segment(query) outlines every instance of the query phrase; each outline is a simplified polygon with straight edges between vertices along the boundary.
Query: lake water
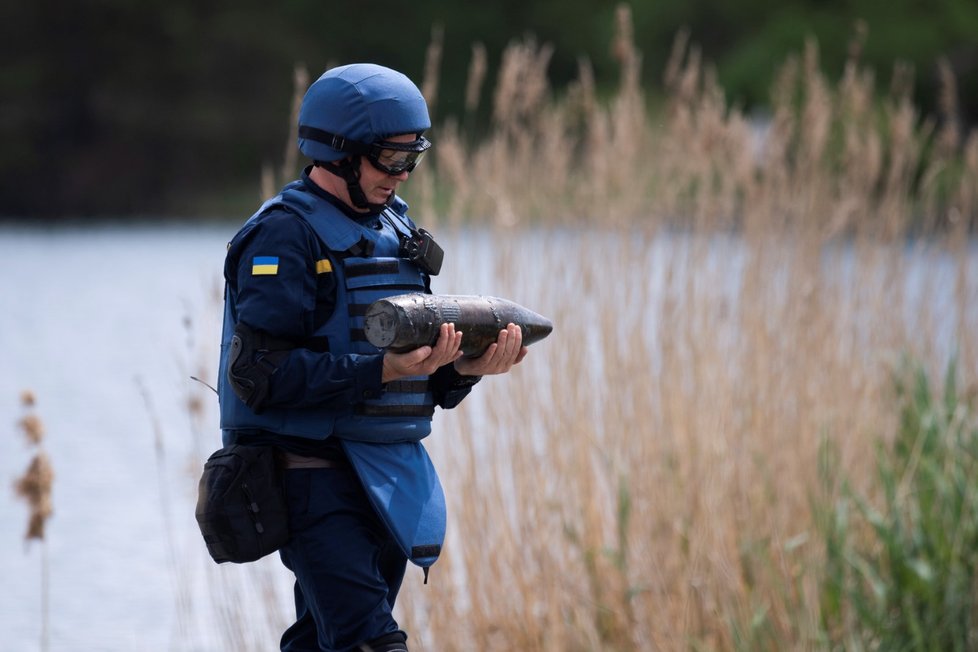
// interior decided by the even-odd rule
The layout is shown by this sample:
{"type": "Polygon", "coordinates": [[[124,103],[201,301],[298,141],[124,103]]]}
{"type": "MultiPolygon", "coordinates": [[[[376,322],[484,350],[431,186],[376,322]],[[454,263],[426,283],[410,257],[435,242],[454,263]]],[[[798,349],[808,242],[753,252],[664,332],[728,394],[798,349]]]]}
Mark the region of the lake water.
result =
{"type": "Polygon", "coordinates": [[[14,424],[25,413],[18,400],[22,390],[31,390],[38,398],[35,411],[47,429],[45,444],[56,474],[53,495],[55,513],[48,526],[47,553],[50,566],[50,650],[123,650],[210,649],[206,631],[173,647],[178,631],[173,556],[185,567],[202,562],[193,540],[192,487],[186,467],[195,447],[185,402],[192,386],[185,316],[201,314],[212,300],[210,292],[218,280],[228,227],[125,227],[105,226],[44,229],[4,228],[0,231],[0,258],[6,261],[7,276],[0,285],[0,340],[5,346],[0,381],[0,477],[0,572],[5,586],[0,595],[0,650],[38,649],[41,607],[41,547],[36,543],[25,548],[26,504],[13,500],[10,484],[26,467],[32,454],[14,424]],[[155,446],[157,426],[165,439],[164,464],[159,464],[155,446]]]}
{"type": "MultiPolygon", "coordinates": [[[[219,445],[213,392],[189,378],[199,374],[212,384],[219,326],[221,270],[226,242],[235,230],[235,224],[182,224],[164,226],[107,224],[56,227],[0,226],[0,254],[5,276],[0,285],[0,491],[0,652],[40,649],[42,603],[42,546],[23,542],[28,510],[10,488],[34,454],[15,424],[26,413],[18,398],[24,389],[38,397],[35,411],[46,428],[45,444],[55,469],[54,510],[45,542],[49,574],[49,650],[61,652],[154,650],[215,651],[228,649],[228,632],[242,625],[222,612],[222,603],[234,600],[237,609],[254,608],[255,617],[240,649],[276,649],[278,629],[289,618],[291,580],[272,557],[249,567],[215,566],[205,554],[193,516],[195,474],[205,456],[219,445]],[[187,405],[190,400],[202,402],[203,409],[196,418],[187,405]],[[222,588],[216,597],[212,588],[218,579],[222,588]],[[261,593],[252,580],[261,577],[261,593]]],[[[452,237],[438,291],[494,294],[493,278],[502,250],[489,233],[452,237]]],[[[913,263],[923,270],[938,267],[947,282],[928,283],[928,295],[919,297],[937,311],[952,299],[954,267],[947,259],[923,257],[913,263]]],[[[531,262],[541,251],[568,246],[579,252],[582,234],[539,235],[521,251],[506,253],[531,262]]],[[[549,301],[560,302],[577,282],[575,277],[554,278],[549,301]]],[[[652,242],[653,248],[677,247],[677,241],[664,236],[652,242]]],[[[727,243],[720,258],[736,260],[736,247],[727,243]]],[[[648,269],[650,276],[665,279],[661,269],[648,269]]]]}
{"type": "MultiPolygon", "coordinates": [[[[7,275],[0,283],[0,371],[0,578],[0,652],[40,649],[42,546],[24,543],[28,509],[11,488],[26,468],[34,452],[15,424],[28,412],[20,404],[21,391],[30,390],[38,399],[34,411],[47,429],[44,444],[56,473],[53,491],[54,514],[46,529],[49,572],[50,651],[105,652],[140,650],[218,651],[227,649],[227,630],[240,626],[220,613],[221,602],[240,589],[234,600],[253,605],[257,615],[245,642],[255,650],[277,649],[278,626],[289,618],[291,581],[274,556],[248,567],[215,564],[207,557],[193,515],[197,469],[209,453],[220,445],[214,393],[189,377],[202,376],[212,385],[219,333],[221,274],[226,243],[237,227],[233,224],[181,224],[163,226],[106,224],[41,227],[0,225],[0,257],[7,275]],[[203,402],[204,410],[195,421],[187,405],[191,399],[203,402]],[[250,580],[257,572],[266,586],[259,594],[250,580]],[[216,573],[221,587],[217,600],[212,593],[216,573]]],[[[468,255],[457,255],[443,273],[473,290],[491,270],[468,255]]]]}

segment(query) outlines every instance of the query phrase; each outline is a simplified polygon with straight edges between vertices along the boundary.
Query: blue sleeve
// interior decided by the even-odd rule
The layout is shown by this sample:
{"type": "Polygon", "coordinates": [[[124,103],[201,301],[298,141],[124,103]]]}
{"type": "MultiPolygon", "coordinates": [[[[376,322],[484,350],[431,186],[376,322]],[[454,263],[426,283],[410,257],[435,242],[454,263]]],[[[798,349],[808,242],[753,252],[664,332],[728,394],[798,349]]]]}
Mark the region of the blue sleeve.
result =
{"type": "MultiPolygon", "coordinates": [[[[230,245],[224,274],[230,286],[236,320],[276,338],[297,342],[307,340],[315,334],[317,310],[325,300],[332,301],[336,291],[327,286],[328,297],[323,296],[323,281],[317,277],[316,262],[326,256],[326,252],[312,231],[300,217],[284,210],[269,214],[241,232],[230,245]]],[[[346,406],[381,394],[382,355],[354,354],[337,355],[294,347],[286,354],[275,355],[276,371],[270,376],[267,406],[287,408],[318,406],[346,406]]]]}

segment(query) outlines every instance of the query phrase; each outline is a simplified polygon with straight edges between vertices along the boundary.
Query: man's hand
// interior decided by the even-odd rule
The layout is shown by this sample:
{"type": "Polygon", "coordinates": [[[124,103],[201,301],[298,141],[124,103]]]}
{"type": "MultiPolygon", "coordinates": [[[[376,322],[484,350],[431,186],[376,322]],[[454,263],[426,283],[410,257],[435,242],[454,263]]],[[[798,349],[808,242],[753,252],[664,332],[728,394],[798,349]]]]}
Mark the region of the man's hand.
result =
{"type": "Polygon", "coordinates": [[[480,376],[507,373],[516,364],[522,361],[528,351],[527,347],[522,346],[522,331],[520,327],[511,323],[505,329],[501,330],[495,343],[491,344],[485,352],[478,358],[456,358],[454,362],[455,369],[459,374],[473,376],[480,376]]]}
{"type": "Polygon", "coordinates": [[[441,326],[439,336],[434,346],[423,346],[408,352],[399,354],[390,352],[385,352],[383,360],[383,369],[381,382],[385,383],[405,377],[430,375],[442,366],[458,360],[462,355],[460,348],[462,337],[462,331],[455,331],[453,322],[441,326]]]}

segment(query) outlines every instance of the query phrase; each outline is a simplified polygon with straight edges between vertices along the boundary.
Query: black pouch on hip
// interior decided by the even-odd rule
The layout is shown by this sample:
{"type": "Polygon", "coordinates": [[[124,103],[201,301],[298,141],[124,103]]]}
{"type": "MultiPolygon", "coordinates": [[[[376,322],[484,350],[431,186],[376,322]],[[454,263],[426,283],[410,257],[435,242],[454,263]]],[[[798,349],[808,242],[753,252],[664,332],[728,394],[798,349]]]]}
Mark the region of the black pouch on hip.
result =
{"type": "Polygon", "coordinates": [[[214,452],[206,461],[198,488],[198,497],[195,516],[208,551],[216,563],[242,563],[254,561],[279,549],[289,540],[288,512],[274,448],[270,446],[231,445],[214,452]]]}

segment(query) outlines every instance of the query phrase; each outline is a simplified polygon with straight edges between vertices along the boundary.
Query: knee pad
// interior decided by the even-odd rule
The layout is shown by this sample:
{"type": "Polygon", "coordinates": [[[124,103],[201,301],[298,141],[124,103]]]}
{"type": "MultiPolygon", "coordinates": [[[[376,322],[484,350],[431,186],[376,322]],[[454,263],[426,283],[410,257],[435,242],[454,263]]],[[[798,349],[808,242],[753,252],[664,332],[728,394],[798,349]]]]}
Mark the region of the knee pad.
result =
{"type": "Polygon", "coordinates": [[[407,635],[401,631],[396,631],[370,640],[360,646],[363,652],[409,652],[406,643],[407,635]]]}

